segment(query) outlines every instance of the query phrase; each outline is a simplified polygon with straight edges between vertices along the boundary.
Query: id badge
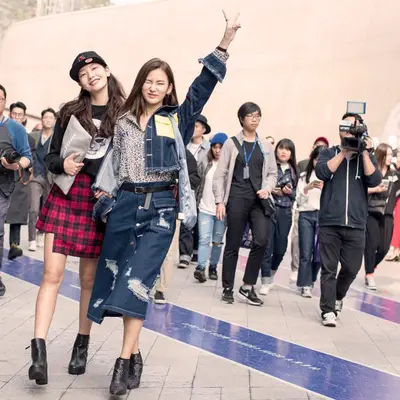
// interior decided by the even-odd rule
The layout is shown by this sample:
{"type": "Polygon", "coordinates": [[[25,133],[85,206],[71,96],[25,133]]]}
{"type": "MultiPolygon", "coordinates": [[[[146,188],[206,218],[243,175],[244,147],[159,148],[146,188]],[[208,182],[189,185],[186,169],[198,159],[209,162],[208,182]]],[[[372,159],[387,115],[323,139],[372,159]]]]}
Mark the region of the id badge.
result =
{"type": "Polygon", "coordinates": [[[249,166],[245,166],[243,172],[243,178],[244,180],[248,180],[250,177],[249,170],[249,166]]]}

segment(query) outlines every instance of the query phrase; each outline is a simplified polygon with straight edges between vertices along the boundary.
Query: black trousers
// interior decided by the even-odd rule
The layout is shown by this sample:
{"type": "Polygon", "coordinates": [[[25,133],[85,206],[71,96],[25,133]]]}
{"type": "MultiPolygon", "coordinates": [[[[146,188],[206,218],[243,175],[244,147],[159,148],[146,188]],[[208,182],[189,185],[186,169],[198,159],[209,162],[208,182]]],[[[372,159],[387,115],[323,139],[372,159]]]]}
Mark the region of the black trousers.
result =
{"type": "Polygon", "coordinates": [[[10,224],[9,241],[10,246],[14,244],[15,245],[19,246],[20,244],[21,228],[21,224],[10,224]]]}
{"type": "Polygon", "coordinates": [[[251,285],[255,285],[257,281],[261,264],[268,242],[270,223],[270,219],[266,217],[261,203],[258,198],[238,198],[234,197],[229,199],[227,206],[227,223],[226,244],[223,257],[222,280],[223,287],[233,289],[235,279],[235,275],[238,259],[239,251],[242,241],[242,236],[247,223],[249,222],[253,237],[253,242],[247,263],[243,283],[251,285]]]}
{"type": "Polygon", "coordinates": [[[268,244],[267,248],[265,252],[261,266],[261,273],[262,277],[271,277],[271,270],[276,271],[281,263],[287,250],[288,242],[288,237],[292,223],[292,211],[290,207],[287,208],[276,206],[276,213],[271,225],[268,244]]]}
{"type": "Polygon", "coordinates": [[[373,274],[376,268],[383,260],[389,250],[393,232],[393,216],[387,215],[383,215],[369,214],[367,221],[366,237],[364,257],[365,270],[366,274],[373,274]]]}
{"type": "Polygon", "coordinates": [[[198,247],[198,227],[197,223],[192,230],[188,230],[183,224],[181,224],[179,240],[179,249],[180,259],[182,259],[190,262],[192,258],[193,253],[197,253],[198,247]]]}
{"type": "Polygon", "coordinates": [[[356,277],[361,267],[365,244],[365,230],[337,226],[325,227],[319,228],[319,238],[321,265],[321,290],[320,307],[323,314],[331,312],[335,312],[335,300],[342,300],[345,296],[350,286],[356,277]],[[339,261],[341,264],[341,269],[336,279],[339,261]]]}

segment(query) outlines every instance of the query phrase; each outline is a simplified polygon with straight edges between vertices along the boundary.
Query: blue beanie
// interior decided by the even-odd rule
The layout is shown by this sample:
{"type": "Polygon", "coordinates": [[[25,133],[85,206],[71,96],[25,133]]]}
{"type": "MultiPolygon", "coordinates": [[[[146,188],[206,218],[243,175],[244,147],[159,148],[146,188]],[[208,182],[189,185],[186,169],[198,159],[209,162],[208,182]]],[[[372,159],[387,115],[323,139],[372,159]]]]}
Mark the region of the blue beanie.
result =
{"type": "Polygon", "coordinates": [[[219,144],[223,145],[228,138],[228,136],[224,133],[220,133],[222,132],[215,134],[213,138],[211,139],[210,143],[211,147],[213,145],[219,144]]]}

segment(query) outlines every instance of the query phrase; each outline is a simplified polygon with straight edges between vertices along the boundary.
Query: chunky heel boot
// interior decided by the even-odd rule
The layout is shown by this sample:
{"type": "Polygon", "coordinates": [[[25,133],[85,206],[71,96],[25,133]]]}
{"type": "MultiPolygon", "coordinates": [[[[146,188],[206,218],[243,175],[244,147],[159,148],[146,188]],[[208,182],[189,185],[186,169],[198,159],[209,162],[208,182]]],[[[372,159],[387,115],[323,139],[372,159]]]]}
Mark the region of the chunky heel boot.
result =
{"type": "Polygon", "coordinates": [[[72,352],[71,360],[69,364],[68,372],[72,375],[80,375],[85,374],[88,355],[88,351],[89,341],[90,335],[84,335],[78,334],[75,341],[72,352]]]}
{"type": "Polygon", "coordinates": [[[46,385],[48,382],[47,359],[46,344],[44,339],[35,338],[31,340],[31,352],[32,364],[28,372],[30,380],[35,380],[37,385],[46,385]]]}
{"type": "Polygon", "coordinates": [[[130,359],[126,359],[118,358],[115,363],[114,372],[113,370],[113,375],[109,391],[111,395],[123,395],[127,393],[128,386],[128,382],[129,368],[130,359]]]}
{"type": "Polygon", "coordinates": [[[143,370],[143,360],[140,352],[137,354],[132,354],[130,358],[129,370],[128,383],[128,389],[135,389],[139,387],[143,370]]]}

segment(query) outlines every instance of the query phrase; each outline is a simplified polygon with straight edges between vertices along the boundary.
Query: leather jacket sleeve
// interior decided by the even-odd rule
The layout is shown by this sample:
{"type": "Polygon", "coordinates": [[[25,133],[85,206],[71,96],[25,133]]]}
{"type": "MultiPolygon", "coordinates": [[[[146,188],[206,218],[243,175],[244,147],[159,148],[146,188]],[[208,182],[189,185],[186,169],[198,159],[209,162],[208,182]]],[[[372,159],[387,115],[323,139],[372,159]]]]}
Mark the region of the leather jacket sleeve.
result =
{"type": "Polygon", "coordinates": [[[194,157],[191,153],[191,152],[186,149],[186,156],[188,168],[190,184],[192,190],[196,190],[198,187],[201,181],[201,179],[198,173],[197,164],[197,163],[194,157]]]}

